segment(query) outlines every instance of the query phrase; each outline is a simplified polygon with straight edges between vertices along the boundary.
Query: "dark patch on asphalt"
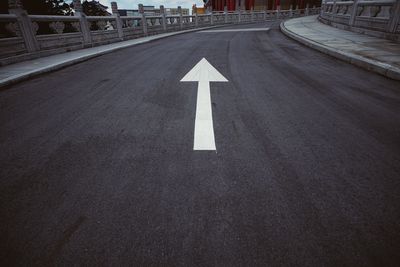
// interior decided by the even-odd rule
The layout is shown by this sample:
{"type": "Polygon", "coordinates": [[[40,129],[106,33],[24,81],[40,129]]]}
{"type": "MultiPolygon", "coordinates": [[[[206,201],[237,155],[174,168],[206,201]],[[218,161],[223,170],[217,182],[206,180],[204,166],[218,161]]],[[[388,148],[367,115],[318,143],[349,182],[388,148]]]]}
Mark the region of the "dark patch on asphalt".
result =
{"type": "Polygon", "coordinates": [[[51,247],[50,249],[51,253],[50,254],[49,259],[46,265],[54,265],[56,261],[57,256],[58,256],[63,248],[70,240],[74,234],[76,232],[77,232],[80,227],[85,221],[87,218],[84,216],[80,216],[75,222],[66,229],[64,230],[62,239],[58,240],[52,249],[51,247]]]}

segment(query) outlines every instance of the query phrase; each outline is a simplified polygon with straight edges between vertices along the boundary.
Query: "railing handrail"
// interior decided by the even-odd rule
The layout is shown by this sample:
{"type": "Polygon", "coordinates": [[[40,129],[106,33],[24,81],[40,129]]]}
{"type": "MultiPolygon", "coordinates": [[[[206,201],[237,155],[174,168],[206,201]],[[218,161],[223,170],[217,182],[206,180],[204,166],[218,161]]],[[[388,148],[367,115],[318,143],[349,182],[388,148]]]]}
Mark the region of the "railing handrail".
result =
{"type": "Polygon", "coordinates": [[[0,19],[6,19],[4,20],[11,19],[17,19],[17,16],[14,14],[0,14],[0,19]]]}
{"type": "Polygon", "coordinates": [[[116,17],[114,16],[87,16],[87,18],[86,16],[87,20],[116,20],[116,17]]]}
{"type": "Polygon", "coordinates": [[[75,21],[79,20],[79,17],[73,16],[52,15],[28,15],[30,19],[31,19],[35,21],[46,21],[50,20],[57,21],[75,21]]]}
{"type": "MultiPolygon", "coordinates": [[[[362,0],[357,2],[358,5],[369,5],[374,6],[391,5],[397,1],[395,0],[376,1],[368,1],[362,0]]],[[[339,1],[335,2],[331,1],[332,2],[326,2],[322,4],[329,5],[353,5],[354,3],[354,1],[339,1]]]]}
{"type": "Polygon", "coordinates": [[[120,16],[121,19],[140,19],[143,17],[139,16],[120,16]]]}
{"type": "Polygon", "coordinates": [[[390,0],[392,1],[362,1],[358,2],[358,5],[361,6],[391,6],[397,1],[390,0]]]}

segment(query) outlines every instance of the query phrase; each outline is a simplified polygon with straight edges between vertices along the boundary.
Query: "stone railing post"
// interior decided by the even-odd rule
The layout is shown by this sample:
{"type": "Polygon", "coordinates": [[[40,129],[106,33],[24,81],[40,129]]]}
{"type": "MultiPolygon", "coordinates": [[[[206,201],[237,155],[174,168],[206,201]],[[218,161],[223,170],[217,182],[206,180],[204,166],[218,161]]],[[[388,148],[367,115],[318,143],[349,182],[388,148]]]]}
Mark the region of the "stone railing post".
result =
{"type": "Polygon", "coordinates": [[[264,9],[263,14],[263,18],[265,22],[267,19],[267,5],[264,9]]]}
{"type": "Polygon", "coordinates": [[[251,22],[255,21],[254,20],[254,9],[252,6],[250,11],[251,13],[251,22]]]}
{"type": "Polygon", "coordinates": [[[306,6],[305,12],[305,16],[308,16],[309,14],[309,3],[307,3],[306,6]]]}
{"type": "Polygon", "coordinates": [[[291,3],[289,10],[289,17],[293,17],[293,6],[291,3]]]}
{"type": "Polygon", "coordinates": [[[118,32],[118,37],[122,40],[124,39],[123,28],[123,24],[122,20],[118,11],[118,7],[117,2],[111,2],[111,7],[113,16],[115,17],[117,30],[118,32]]]}
{"type": "Polygon", "coordinates": [[[9,9],[9,13],[12,14],[16,15],[19,28],[21,35],[24,40],[25,46],[28,52],[34,52],[40,50],[40,48],[36,38],[36,33],[34,29],[33,30],[33,25],[27,13],[23,8],[23,6],[20,0],[8,0],[9,9]]]}
{"type": "Polygon", "coordinates": [[[333,2],[332,13],[331,11],[332,15],[333,17],[334,15],[334,14],[338,13],[336,12],[337,6],[337,0],[334,0],[333,2]]]}
{"type": "Polygon", "coordinates": [[[277,6],[276,13],[276,19],[279,19],[280,15],[280,6],[277,6]]]}
{"type": "Polygon", "coordinates": [[[210,18],[210,24],[213,25],[214,25],[214,23],[213,10],[211,6],[210,11],[211,9],[210,18]]]}
{"type": "Polygon", "coordinates": [[[241,17],[242,7],[240,6],[238,10],[238,22],[241,23],[241,17]]]}
{"type": "Polygon", "coordinates": [[[89,24],[86,18],[86,16],[83,12],[81,1],[82,0],[73,0],[73,4],[75,12],[74,15],[75,16],[79,18],[80,27],[83,38],[85,48],[86,47],[88,47],[92,45],[92,40],[90,28],[89,24]]]}
{"type": "Polygon", "coordinates": [[[352,26],[355,24],[356,16],[357,18],[358,8],[358,4],[359,0],[354,0],[352,8],[351,17],[350,15],[349,25],[352,26]]]}
{"type": "Polygon", "coordinates": [[[198,20],[197,7],[195,6],[193,7],[193,11],[195,18],[194,17],[195,22],[194,20],[195,24],[196,29],[198,26],[198,20]]]}
{"type": "Polygon", "coordinates": [[[160,11],[162,23],[163,30],[166,31],[167,31],[167,23],[166,18],[165,9],[163,5],[160,5],[160,11]]]}
{"type": "Polygon", "coordinates": [[[400,20],[400,1],[397,0],[393,5],[391,14],[387,28],[387,31],[391,33],[396,33],[397,28],[400,20]]]}
{"type": "MultiPolygon", "coordinates": [[[[240,21],[240,5],[238,0],[236,0],[235,3],[235,12],[233,12],[238,14],[238,18],[236,19],[238,19],[237,23],[241,22],[240,21]]],[[[232,16],[232,24],[235,20],[235,16],[232,16]]]]}
{"type": "Polygon", "coordinates": [[[227,25],[228,21],[228,9],[226,5],[224,8],[225,22],[227,25]]]}
{"type": "Polygon", "coordinates": [[[177,11],[178,9],[179,18],[180,28],[182,31],[183,27],[183,19],[182,10],[181,6],[178,6],[177,11]]]}
{"type": "Polygon", "coordinates": [[[325,0],[322,0],[321,5],[320,15],[323,17],[325,11],[326,3],[325,5],[325,0]]]}
{"type": "Polygon", "coordinates": [[[138,10],[141,17],[141,19],[142,29],[145,36],[147,36],[148,32],[147,25],[147,20],[145,15],[144,10],[143,4],[139,4],[138,6],[138,10]]]}

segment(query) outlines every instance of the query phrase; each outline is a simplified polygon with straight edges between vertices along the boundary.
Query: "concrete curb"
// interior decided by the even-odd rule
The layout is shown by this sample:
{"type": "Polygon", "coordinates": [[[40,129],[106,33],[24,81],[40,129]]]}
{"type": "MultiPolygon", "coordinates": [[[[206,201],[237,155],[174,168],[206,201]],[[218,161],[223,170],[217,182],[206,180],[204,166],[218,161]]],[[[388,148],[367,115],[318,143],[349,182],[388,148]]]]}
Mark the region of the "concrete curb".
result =
{"type": "Polygon", "coordinates": [[[285,27],[285,21],[280,24],[280,28],[282,32],[287,36],[307,46],[325,54],[332,56],[341,60],[370,71],[375,72],[389,78],[396,80],[400,80],[400,68],[388,64],[373,60],[357,55],[340,50],[323,44],[307,38],[295,33],[296,32],[291,31],[285,27]]]}
{"type": "MultiPolygon", "coordinates": [[[[157,40],[181,34],[199,31],[227,26],[233,26],[231,25],[215,25],[217,26],[205,27],[199,28],[181,31],[161,34],[157,35],[149,36],[155,38],[142,40],[140,43],[140,39],[147,37],[144,37],[131,40],[138,40],[139,42],[132,44],[121,45],[120,47],[115,47],[108,50],[96,52],[88,55],[84,55],[73,59],[62,61],[58,63],[44,67],[22,73],[0,80],[0,88],[12,85],[31,78],[35,76],[54,71],[69,66],[106,54],[119,50],[146,43],[157,40]]],[[[82,51],[81,49],[76,51],[82,51]]]]}

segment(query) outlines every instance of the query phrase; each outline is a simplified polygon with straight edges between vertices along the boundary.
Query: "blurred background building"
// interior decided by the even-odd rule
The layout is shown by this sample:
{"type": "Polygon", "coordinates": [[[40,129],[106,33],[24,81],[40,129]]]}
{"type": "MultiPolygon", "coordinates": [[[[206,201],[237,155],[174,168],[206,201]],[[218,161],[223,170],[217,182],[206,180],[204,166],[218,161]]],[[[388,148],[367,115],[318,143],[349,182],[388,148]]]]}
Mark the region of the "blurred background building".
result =
{"type": "Polygon", "coordinates": [[[227,7],[228,11],[233,11],[237,10],[241,7],[242,10],[252,10],[250,9],[259,10],[264,10],[266,9],[271,10],[275,10],[279,5],[281,9],[289,9],[290,5],[292,5],[294,9],[297,5],[300,8],[305,8],[308,3],[310,7],[314,6],[320,6],[321,2],[320,0],[205,0],[205,8],[212,8],[213,11],[223,11],[225,6],[227,7]]]}

